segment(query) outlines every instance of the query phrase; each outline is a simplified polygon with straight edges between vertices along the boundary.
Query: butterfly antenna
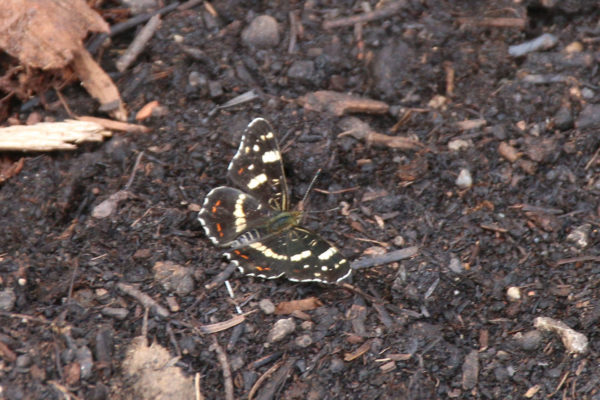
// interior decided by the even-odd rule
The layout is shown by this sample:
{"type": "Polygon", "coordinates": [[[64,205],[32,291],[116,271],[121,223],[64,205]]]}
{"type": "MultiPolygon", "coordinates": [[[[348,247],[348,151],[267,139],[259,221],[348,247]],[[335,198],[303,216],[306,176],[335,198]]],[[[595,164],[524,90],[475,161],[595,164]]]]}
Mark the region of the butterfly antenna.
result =
{"type": "Polygon", "coordinates": [[[312,179],[310,184],[302,200],[301,201],[301,209],[303,210],[307,201],[309,195],[313,187],[316,182],[322,171],[322,168],[319,168],[312,179]]]}

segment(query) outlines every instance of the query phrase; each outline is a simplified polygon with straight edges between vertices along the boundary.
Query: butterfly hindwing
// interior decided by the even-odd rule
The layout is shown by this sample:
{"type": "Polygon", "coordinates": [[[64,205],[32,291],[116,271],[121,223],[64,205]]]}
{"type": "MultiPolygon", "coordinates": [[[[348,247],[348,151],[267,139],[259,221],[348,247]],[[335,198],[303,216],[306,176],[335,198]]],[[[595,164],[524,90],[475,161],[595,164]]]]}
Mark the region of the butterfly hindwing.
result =
{"type": "Polygon", "coordinates": [[[235,185],[243,189],[246,193],[250,193],[263,202],[278,210],[289,210],[287,183],[285,179],[281,154],[275,133],[272,127],[265,119],[257,118],[249,124],[241,140],[240,145],[228,168],[228,176],[235,185]]]}
{"type": "Polygon", "coordinates": [[[303,282],[314,282],[331,283],[338,282],[346,278],[350,273],[350,269],[346,259],[341,254],[339,250],[316,234],[300,226],[295,226],[277,235],[273,235],[262,239],[242,248],[237,248],[225,253],[228,258],[236,263],[242,273],[268,279],[284,277],[292,281],[303,282]]]}
{"type": "Polygon", "coordinates": [[[272,210],[251,195],[243,192],[239,189],[223,186],[214,189],[209,192],[206,197],[198,218],[205,230],[206,235],[210,238],[213,243],[219,246],[228,246],[246,231],[265,223],[272,214],[272,210]]]}

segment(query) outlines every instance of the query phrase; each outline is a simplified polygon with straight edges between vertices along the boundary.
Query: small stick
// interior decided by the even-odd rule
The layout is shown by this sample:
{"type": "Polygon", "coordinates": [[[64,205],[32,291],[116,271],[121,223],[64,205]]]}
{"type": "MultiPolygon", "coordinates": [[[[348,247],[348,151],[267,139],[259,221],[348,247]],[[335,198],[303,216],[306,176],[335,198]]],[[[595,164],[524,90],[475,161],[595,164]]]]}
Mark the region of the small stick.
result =
{"type": "Polygon", "coordinates": [[[138,154],[138,155],[134,164],[134,166],[132,170],[131,175],[127,183],[124,188],[124,190],[129,190],[129,189],[133,182],[135,175],[140,163],[142,156],[143,158],[144,153],[143,151],[138,154]]]}
{"type": "Polygon", "coordinates": [[[391,16],[397,13],[407,5],[406,1],[402,0],[397,0],[382,8],[371,12],[355,16],[341,18],[329,21],[325,21],[322,25],[324,29],[328,29],[345,26],[350,26],[359,23],[364,23],[391,16]]]}
{"type": "Polygon", "coordinates": [[[217,358],[220,363],[223,370],[224,383],[225,391],[225,400],[234,400],[234,393],[232,379],[231,370],[228,362],[227,355],[223,349],[219,344],[215,336],[213,336],[213,343],[210,348],[217,353],[217,358]]]}
{"type": "Polygon", "coordinates": [[[154,15],[142,29],[129,46],[125,52],[116,62],[116,67],[119,72],[124,72],[141,53],[144,49],[146,45],[159,27],[161,22],[160,15],[154,15]]]}
{"type": "Polygon", "coordinates": [[[241,309],[237,304],[235,301],[235,297],[230,283],[228,280],[225,280],[225,285],[229,294],[230,298],[233,300],[237,313],[241,315],[242,313],[241,309]]]}
{"type": "Polygon", "coordinates": [[[169,316],[170,314],[168,310],[159,304],[153,299],[151,297],[130,285],[125,283],[119,282],[116,287],[124,293],[134,298],[140,302],[144,307],[152,309],[156,314],[160,316],[165,318],[169,316]]]}
{"type": "Polygon", "coordinates": [[[195,376],[194,382],[195,394],[195,399],[198,400],[204,400],[204,397],[200,389],[200,373],[196,373],[195,376]]]}
{"type": "Polygon", "coordinates": [[[205,288],[209,290],[214,288],[227,280],[235,270],[238,267],[232,262],[221,272],[215,277],[214,277],[212,281],[205,285],[205,288]]]}
{"type": "Polygon", "coordinates": [[[368,268],[375,266],[386,264],[411,257],[417,254],[419,248],[416,246],[412,246],[406,248],[394,251],[389,252],[381,256],[373,257],[357,260],[351,263],[351,268],[355,270],[361,269],[368,268]]]}
{"type": "Polygon", "coordinates": [[[154,16],[164,14],[179,8],[180,3],[177,1],[163,8],[150,13],[146,13],[140,14],[124,22],[113,25],[110,30],[110,34],[102,34],[97,37],[87,46],[87,50],[91,53],[94,53],[102,45],[106,38],[115,36],[123,32],[135,27],[140,24],[144,23],[154,16]]]}

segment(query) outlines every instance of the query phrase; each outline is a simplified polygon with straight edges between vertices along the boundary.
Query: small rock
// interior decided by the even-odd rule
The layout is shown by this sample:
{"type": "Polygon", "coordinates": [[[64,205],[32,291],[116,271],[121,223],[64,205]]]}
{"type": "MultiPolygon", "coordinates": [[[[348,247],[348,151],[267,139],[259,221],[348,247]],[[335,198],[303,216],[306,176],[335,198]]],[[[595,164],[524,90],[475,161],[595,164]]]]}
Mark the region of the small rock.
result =
{"type": "Polygon", "coordinates": [[[278,45],[280,39],[279,36],[279,30],[277,21],[272,17],[268,15],[262,15],[255,18],[243,31],[241,36],[245,46],[266,49],[274,47],[278,45]]]}
{"type": "Polygon", "coordinates": [[[276,342],[281,340],[291,333],[295,330],[295,323],[292,317],[285,319],[281,319],[276,322],[271,330],[268,335],[267,341],[271,343],[276,342]]]}
{"type": "Polygon", "coordinates": [[[462,368],[462,385],[463,389],[468,390],[474,388],[477,383],[478,379],[479,367],[479,354],[477,350],[473,350],[466,356],[462,368]]]}
{"type": "Polygon", "coordinates": [[[335,357],[331,359],[331,360],[329,368],[331,372],[335,373],[339,373],[343,370],[345,366],[343,360],[337,357],[335,357]]]}
{"type": "Polygon", "coordinates": [[[586,223],[575,228],[572,232],[567,235],[567,240],[573,243],[578,247],[582,249],[588,246],[589,242],[589,233],[591,229],[591,225],[586,223]]]}
{"type": "Polygon", "coordinates": [[[93,363],[92,352],[88,347],[84,346],[76,349],[76,361],[79,363],[81,371],[81,378],[85,379],[89,378],[92,374],[93,370],[93,363]]]}
{"type": "Polygon", "coordinates": [[[275,310],[275,306],[271,300],[269,299],[263,299],[258,303],[259,307],[264,313],[268,315],[273,314],[275,310]]]}
{"type": "Polygon", "coordinates": [[[120,320],[124,320],[126,318],[128,314],[128,310],[124,308],[105,307],[100,310],[103,315],[120,320]]]}
{"type": "Polygon", "coordinates": [[[381,49],[376,52],[374,60],[371,64],[371,72],[370,76],[375,80],[375,87],[386,96],[392,96],[401,88],[402,77],[406,75],[411,65],[411,61],[416,59],[414,50],[405,42],[400,40],[394,40],[384,45],[381,49]]]}
{"type": "Polygon", "coordinates": [[[469,140],[459,139],[453,139],[455,140],[451,140],[448,144],[448,149],[452,151],[457,151],[471,147],[472,147],[473,143],[469,140]]]}
{"type": "Polygon", "coordinates": [[[461,169],[457,178],[455,182],[458,187],[462,189],[466,189],[471,187],[473,183],[473,180],[471,174],[469,170],[465,168],[464,168],[462,169],[461,169]]]}
{"type": "Polygon", "coordinates": [[[600,104],[588,104],[580,113],[575,123],[576,128],[578,129],[595,128],[600,127],[600,104]]]}
{"type": "Polygon", "coordinates": [[[512,286],[507,289],[507,296],[510,301],[518,301],[521,299],[521,295],[520,290],[518,287],[512,286]]]}
{"type": "Polygon", "coordinates": [[[0,292],[0,310],[5,311],[12,311],[13,308],[16,300],[16,296],[12,288],[7,288],[1,291],[0,292]]]}
{"type": "Polygon", "coordinates": [[[191,71],[188,77],[188,84],[193,87],[202,87],[207,85],[208,81],[207,76],[197,71],[191,71]]]}
{"type": "Polygon", "coordinates": [[[542,338],[540,331],[536,330],[532,330],[523,334],[519,332],[513,336],[514,338],[522,349],[528,351],[532,351],[539,348],[542,338]]]}
{"type": "Polygon", "coordinates": [[[534,52],[540,50],[545,50],[554,47],[558,42],[558,38],[554,35],[546,33],[530,41],[524,42],[518,45],[509,46],[508,51],[509,54],[514,57],[519,57],[524,55],[530,52],[534,52]]]}
{"type": "Polygon", "coordinates": [[[223,93],[222,85],[221,85],[220,81],[209,81],[208,84],[209,94],[211,98],[221,97],[220,96],[224,94],[223,93]]]}
{"type": "Polygon", "coordinates": [[[31,364],[32,360],[30,356],[28,354],[25,354],[18,356],[15,363],[16,367],[21,369],[28,368],[31,364]]]}
{"type": "Polygon", "coordinates": [[[293,63],[288,70],[287,75],[289,78],[294,79],[306,81],[310,81],[313,77],[315,70],[315,66],[313,61],[309,60],[298,60],[293,62],[293,63]]]}
{"type": "Polygon", "coordinates": [[[311,336],[307,334],[305,334],[298,336],[295,340],[295,344],[299,347],[305,348],[309,346],[313,343],[311,336]]]}
{"type": "Polygon", "coordinates": [[[162,284],[165,290],[172,291],[181,296],[188,295],[194,288],[194,283],[191,270],[187,267],[184,267],[171,261],[159,262],[161,261],[155,263],[153,268],[155,273],[155,279],[162,284]]]}
{"type": "Polygon", "coordinates": [[[459,258],[452,254],[450,262],[448,266],[448,267],[451,271],[455,273],[460,274],[464,272],[463,266],[459,258]]]}
{"type": "Polygon", "coordinates": [[[562,106],[557,112],[554,117],[554,121],[555,127],[562,131],[572,129],[574,125],[573,115],[570,108],[566,106],[562,106]]]}

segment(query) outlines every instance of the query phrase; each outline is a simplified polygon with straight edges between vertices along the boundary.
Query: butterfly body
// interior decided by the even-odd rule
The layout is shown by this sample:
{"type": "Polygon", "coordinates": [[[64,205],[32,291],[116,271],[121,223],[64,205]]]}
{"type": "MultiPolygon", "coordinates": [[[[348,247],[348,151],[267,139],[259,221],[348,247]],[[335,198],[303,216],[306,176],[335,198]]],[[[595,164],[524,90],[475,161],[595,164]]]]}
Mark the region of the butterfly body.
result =
{"type": "Polygon", "coordinates": [[[207,235],[214,244],[225,249],[224,255],[237,265],[242,273],[269,279],[283,277],[293,281],[335,283],[349,277],[351,270],[347,261],[336,248],[318,235],[299,225],[302,217],[302,212],[289,209],[289,195],[278,143],[271,125],[265,119],[257,118],[250,123],[243,136],[239,147],[228,168],[227,176],[239,189],[227,186],[217,187],[208,193],[198,217],[207,235]]]}

